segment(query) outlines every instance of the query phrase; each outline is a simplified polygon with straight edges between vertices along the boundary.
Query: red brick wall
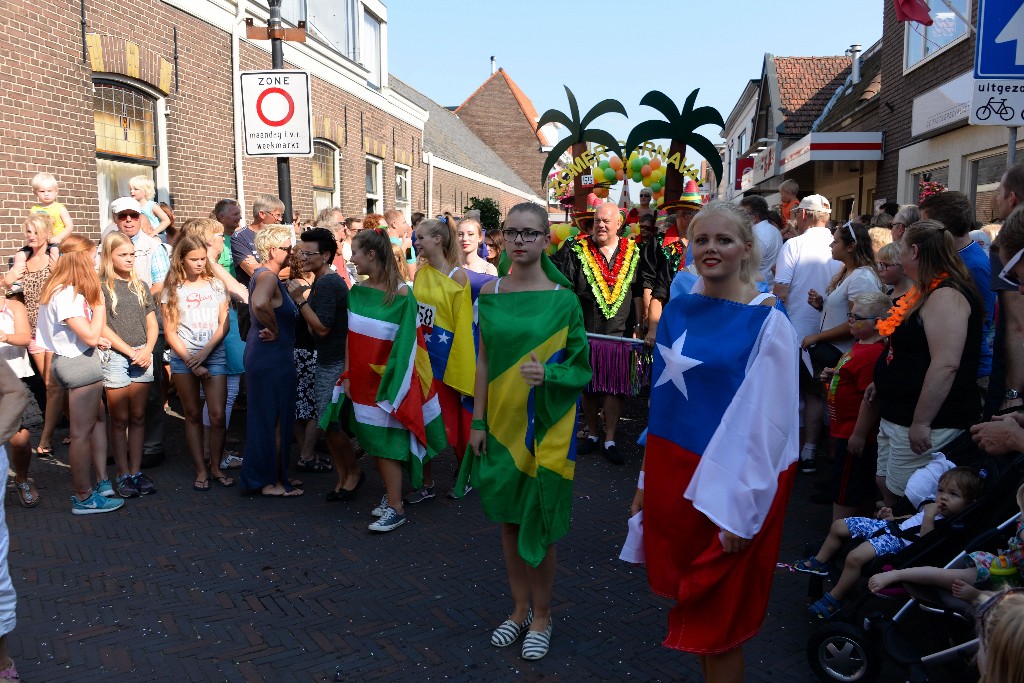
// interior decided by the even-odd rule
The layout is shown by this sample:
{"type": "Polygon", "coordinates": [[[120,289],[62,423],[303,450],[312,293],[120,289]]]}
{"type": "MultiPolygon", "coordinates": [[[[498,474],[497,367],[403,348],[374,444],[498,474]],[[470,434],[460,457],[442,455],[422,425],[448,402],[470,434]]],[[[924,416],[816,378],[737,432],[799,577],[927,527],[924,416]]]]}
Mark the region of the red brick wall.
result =
{"type": "MultiPolygon", "coordinates": [[[[60,201],[66,203],[80,231],[98,235],[94,123],[93,119],[92,62],[83,63],[78,2],[41,5],[24,0],[0,3],[0,24],[4,29],[4,50],[0,51],[0,75],[5,83],[0,102],[0,206],[5,216],[0,228],[0,254],[21,245],[20,222],[34,201],[28,181],[36,172],[46,170],[56,175],[60,184],[60,201]]],[[[165,89],[168,116],[158,124],[166,127],[169,186],[178,219],[207,215],[218,199],[235,196],[230,35],[157,0],[141,0],[128,6],[106,0],[87,4],[87,32],[98,51],[90,52],[89,60],[102,53],[102,71],[131,75],[157,89],[165,89]],[[173,88],[174,27],[179,33],[179,92],[173,88]],[[128,40],[138,46],[138,70],[134,70],[126,48],[128,40]]],[[[421,131],[314,77],[313,106],[316,133],[340,147],[341,207],[347,215],[363,213],[365,205],[365,153],[370,151],[383,159],[383,209],[394,205],[396,160],[411,167],[411,210],[425,205],[421,131]]],[[[259,192],[278,192],[275,159],[245,158],[243,165],[247,203],[259,192]]],[[[311,166],[309,159],[294,158],[291,165],[294,210],[305,216],[312,216],[311,166]]],[[[270,55],[244,42],[241,51],[242,69],[269,69],[270,55]]]]}
{"type": "Polygon", "coordinates": [[[487,82],[458,112],[458,116],[484,143],[491,147],[504,162],[523,179],[538,196],[547,196],[541,182],[541,173],[546,155],[540,148],[540,143],[532,123],[526,117],[504,79],[500,75],[487,82]]]}
{"type": "MultiPolygon", "coordinates": [[[[471,197],[490,198],[497,202],[503,218],[512,206],[527,201],[520,197],[477,181],[466,178],[446,170],[440,170],[435,167],[433,178],[434,191],[432,209],[424,212],[431,217],[448,211],[457,216],[464,214],[464,208],[469,205],[471,197]]],[[[414,204],[414,210],[421,210],[418,204],[414,204]]]]}
{"type": "MultiPolygon", "coordinates": [[[[882,60],[881,72],[882,78],[881,90],[878,98],[882,105],[878,107],[878,130],[885,131],[884,146],[885,156],[878,169],[876,197],[884,197],[891,201],[896,199],[899,150],[912,142],[911,129],[911,114],[913,99],[972,68],[975,46],[973,37],[963,41],[903,76],[905,24],[896,22],[894,4],[888,1],[884,6],[882,60]]],[[[972,22],[976,25],[978,2],[972,6],[972,22]]]]}

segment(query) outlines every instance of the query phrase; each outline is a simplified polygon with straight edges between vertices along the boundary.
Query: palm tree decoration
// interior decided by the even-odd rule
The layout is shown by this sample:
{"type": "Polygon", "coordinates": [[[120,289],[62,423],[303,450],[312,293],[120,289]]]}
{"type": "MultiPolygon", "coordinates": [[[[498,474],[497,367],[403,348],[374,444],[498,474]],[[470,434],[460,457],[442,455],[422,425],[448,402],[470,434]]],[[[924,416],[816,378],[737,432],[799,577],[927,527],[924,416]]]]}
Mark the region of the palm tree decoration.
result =
{"type": "MultiPolygon", "coordinates": [[[[601,144],[621,157],[621,147],[613,135],[605,130],[588,128],[595,119],[607,113],[617,113],[628,116],[622,104],[612,99],[605,99],[593,107],[581,119],[577,102],[573,92],[568,87],[564,86],[568,97],[571,117],[555,109],[548,109],[540,118],[537,125],[538,129],[549,123],[559,123],[567,129],[568,135],[553,146],[546,159],[542,172],[542,182],[546,181],[548,174],[565,151],[571,148],[571,154],[574,159],[580,157],[587,148],[587,143],[601,144]]],[[[583,172],[574,176],[574,211],[583,213],[587,208],[587,193],[583,190],[582,179],[583,172]]]]}
{"type": "Polygon", "coordinates": [[[684,176],[679,167],[688,147],[692,148],[707,160],[719,181],[722,177],[723,167],[718,151],[709,139],[694,131],[701,126],[712,124],[724,128],[725,124],[721,115],[716,109],[706,106],[693,108],[699,89],[695,89],[687,96],[682,109],[678,109],[672,100],[661,91],[649,91],[639,104],[656,109],[664,116],[664,120],[647,120],[636,125],[628,136],[625,149],[626,153],[630,153],[646,140],[671,139],[670,158],[678,154],[680,161],[679,165],[666,164],[665,201],[670,202],[678,200],[684,189],[684,176]]]}

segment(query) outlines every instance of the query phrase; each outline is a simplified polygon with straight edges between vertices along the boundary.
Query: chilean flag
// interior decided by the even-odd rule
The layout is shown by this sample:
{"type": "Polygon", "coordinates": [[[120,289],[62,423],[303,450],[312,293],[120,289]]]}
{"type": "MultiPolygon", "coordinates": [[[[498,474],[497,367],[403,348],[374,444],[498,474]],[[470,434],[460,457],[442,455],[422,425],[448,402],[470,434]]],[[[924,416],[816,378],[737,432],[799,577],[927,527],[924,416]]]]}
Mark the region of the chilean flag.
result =
{"type": "Polygon", "coordinates": [[[653,364],[648,441],[646,446],[643,539],[650,584],[654,592],[678,601],[670,615],[666,646],[701,654],[714,654],[733,649],[756,633],[764,617],[781,539],[782,521],[799,451],[798,378],[799,340],[787,316],[778,309],[693,295],[670,299],[659,324],[653,364]],[[740,553],[725,554],[720,537],[721,529],[753,541],[740,553]]]}

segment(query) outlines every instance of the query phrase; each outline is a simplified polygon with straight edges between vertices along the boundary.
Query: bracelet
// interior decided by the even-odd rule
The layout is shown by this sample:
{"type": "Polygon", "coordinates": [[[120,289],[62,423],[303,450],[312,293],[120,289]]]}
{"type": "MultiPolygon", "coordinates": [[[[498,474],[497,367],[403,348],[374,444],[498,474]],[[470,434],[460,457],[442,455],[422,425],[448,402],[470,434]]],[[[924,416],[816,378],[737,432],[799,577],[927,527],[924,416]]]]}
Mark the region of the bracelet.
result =
{"type": "Polygon", "coordinates": [[[487,423],[485,419],[477,419],[473,418],[471,422],[471,430],[488,431],[487,423]]]}
{"type": "Polygon", "coordinates": [[[308,305],[308,300],[303,299],[305,300],[303,300],[297,304],[297,308],[301,309],[304,306],[308,305]]]}
{"type": "Polygon", "coordinates": [[[637,485],[637,489],[643,491],[644,489],[644,485],[645,473],[642,469],[639,474],[637,485]]]}

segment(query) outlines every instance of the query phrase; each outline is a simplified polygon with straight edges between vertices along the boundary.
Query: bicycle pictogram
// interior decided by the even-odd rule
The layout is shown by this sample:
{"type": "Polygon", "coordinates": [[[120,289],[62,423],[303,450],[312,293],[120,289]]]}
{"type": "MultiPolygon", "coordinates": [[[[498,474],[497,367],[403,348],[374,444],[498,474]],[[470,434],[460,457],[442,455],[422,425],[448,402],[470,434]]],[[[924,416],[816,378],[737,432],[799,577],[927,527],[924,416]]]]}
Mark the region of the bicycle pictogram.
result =
{"type": "Polygon", "coordinates": [[[1007,99],[996,100],[993,96],[989,100],[976,111],[975,115],[978,120],[984,121],[988,119],[993,113],[997,115],[1004,121],[1010,121],[1014,118],[1015,110],[1006,104],[1007,99]]]}

